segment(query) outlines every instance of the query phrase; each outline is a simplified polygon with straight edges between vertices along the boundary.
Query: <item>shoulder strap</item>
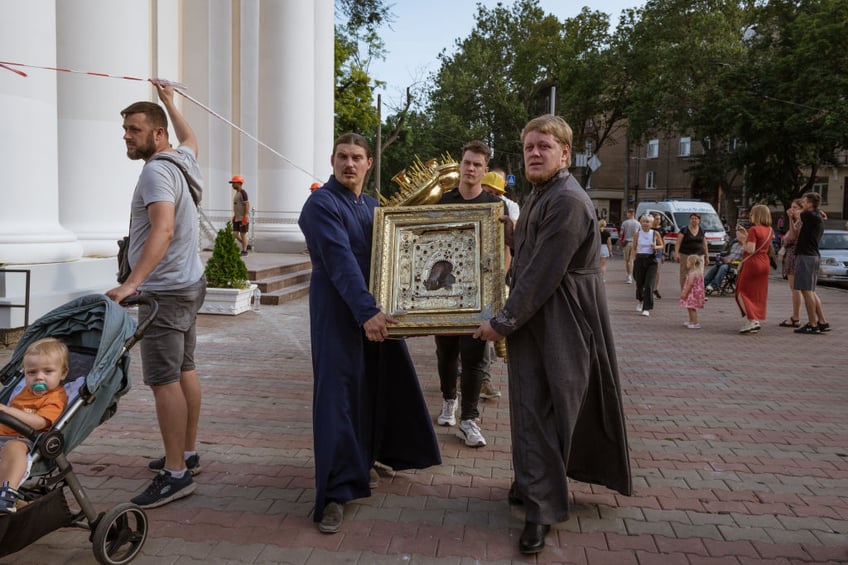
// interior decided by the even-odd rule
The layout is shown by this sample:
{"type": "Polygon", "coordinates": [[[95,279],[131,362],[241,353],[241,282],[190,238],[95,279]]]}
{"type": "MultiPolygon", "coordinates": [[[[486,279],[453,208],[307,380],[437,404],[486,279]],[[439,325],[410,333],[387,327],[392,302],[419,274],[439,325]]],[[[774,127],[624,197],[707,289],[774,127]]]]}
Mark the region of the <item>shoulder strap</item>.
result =
{"type": "Polygon", "coordinates": [[[175,165],[181,172],[185,178],[189,189],[190,194],[196,206],[199,206],[202,199],[202,187],[194,181],[183,163],[178,159],[170,154],[166,151],[160,151],[152,156],[151,159],[157,159],[166,161],[175,165]]]}

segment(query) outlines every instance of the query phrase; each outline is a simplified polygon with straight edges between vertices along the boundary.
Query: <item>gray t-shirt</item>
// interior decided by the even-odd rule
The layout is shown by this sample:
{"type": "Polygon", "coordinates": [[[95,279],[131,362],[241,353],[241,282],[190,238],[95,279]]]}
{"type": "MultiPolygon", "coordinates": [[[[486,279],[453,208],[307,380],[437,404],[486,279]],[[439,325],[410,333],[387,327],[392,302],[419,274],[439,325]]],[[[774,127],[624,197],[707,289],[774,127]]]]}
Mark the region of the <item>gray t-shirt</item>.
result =
{"type": "Polygon", "coordinates": [[[637,220],[633,219],[627,219],[621,224],[620,229],[620,234],[622,241],[626,242],[630,242],[633,238],[637,231],[641,228],[641,224],[637,220]]]}
{"type": "MultiPolygon", "coordinates": [[[[175,203],[174,236],[165,255],[139,289],[149,291],[174,290],[186,287],[198,281],[205,271],[198,250],[199,227],[197,210],[192,198],[184,175],[176,165],[162,159],[151,159],[144,165],[132,197],[129,260],[133,267],[140,256],[142,247],[150,232],[151,228],[147,207],[154,202],[171,202],[175,203]]],[[[193,178],[200,179],[200,172],[193,150],[181,145],[172,155],[183,161],[193,178]]]]}

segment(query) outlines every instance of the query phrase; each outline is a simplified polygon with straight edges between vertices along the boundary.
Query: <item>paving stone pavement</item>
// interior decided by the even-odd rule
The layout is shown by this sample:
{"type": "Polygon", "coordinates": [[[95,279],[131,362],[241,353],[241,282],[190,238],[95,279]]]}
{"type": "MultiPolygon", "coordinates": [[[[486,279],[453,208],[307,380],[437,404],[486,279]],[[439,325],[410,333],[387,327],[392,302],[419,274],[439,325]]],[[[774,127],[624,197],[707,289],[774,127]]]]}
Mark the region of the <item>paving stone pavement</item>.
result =
{"type": "MultiPolygon", "coordinates": [[[[309,517],[314,495],[311,424],[311,373],[307,298],[234,317],[204,315],[199,318],[198,358],[204,397],[200,435],[201,470],[195,495],[149,512],[150,533],[137,564],[211,563],[378,564],[567,563],[597,565],[716,565],[848,563],[848,290],[819,288],[833,332],[817,336],[798,335],[776,324],[789,315],[790,296],[785,282],[773,274],[769,290],[769,317],[758,335],[738,335],[741,320],[732,297],[711,298],[701,316],[702,330],[683,328],[686,313],[677,303],[677,264],[663,266],[660,300],[649,318],[635,312],[634,285],[625,284],[622,259],[618,256],[609,261],[607,291],[622,379],[634,478],[634,495],[630,497],[572,481],[572,517],[552,530],[545,551],[529,559],[516,551],[524,515],[505,501],[511,475],[509,420],[505,365],[496,360],[492,380],[505,394],[500,399],[481,401],[482,429],[489,445],[478,449],[464,447],[452,428],[436,426],[444,464],[418,472],[384,472],[371,497],[348,504],[340,534],[320,535],[309,517]]],[[[147,461],[162,454],[151,394],[141,383],[136,351],[131,370],[135,387],[121,402],[117,415],[93,432],[69,457],[90,498],[103,510],[127,500],[148,485],[147,461]]],[[[51,533],[0,564],[94,564],[86,531],[67,529],[51,533]]],[[[434,421],[441,406],[432,337],[408,340],[434,421]]]]}

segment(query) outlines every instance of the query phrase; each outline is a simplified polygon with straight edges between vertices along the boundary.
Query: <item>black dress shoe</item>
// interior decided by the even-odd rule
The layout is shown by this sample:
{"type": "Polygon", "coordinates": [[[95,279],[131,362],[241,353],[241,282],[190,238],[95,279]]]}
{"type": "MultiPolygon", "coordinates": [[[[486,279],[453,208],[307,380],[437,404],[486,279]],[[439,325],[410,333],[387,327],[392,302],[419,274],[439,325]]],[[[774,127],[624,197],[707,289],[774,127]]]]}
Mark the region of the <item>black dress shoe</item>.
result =
{"type": "Polygon", "coordinates": [[[508,494],[508,500],[509,504],[514,505],[524,505],[524,500],[522,496],[519,492],[515,481],[513,481],[509,489],[508,494]]]}
{"type": "Polygon", "coordinates": [[[525,525],[519,541],[519,549],[522,554],[533,554],[541,552],[545,545],[545,537],[550,529],[550,525],[541,524],[537,524],[527,521],[525,525]]]}

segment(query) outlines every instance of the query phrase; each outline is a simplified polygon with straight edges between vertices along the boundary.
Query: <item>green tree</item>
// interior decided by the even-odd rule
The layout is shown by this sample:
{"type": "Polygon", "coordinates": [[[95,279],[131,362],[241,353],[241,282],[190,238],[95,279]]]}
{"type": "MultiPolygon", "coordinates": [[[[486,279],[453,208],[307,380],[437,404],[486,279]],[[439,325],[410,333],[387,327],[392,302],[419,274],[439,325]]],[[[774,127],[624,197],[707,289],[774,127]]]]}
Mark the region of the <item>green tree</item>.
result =
{"type": "Polygon", "coordinates": [[[836,165],[836,153],[848,146],[848,101],[845,96],[848,91],[848,26],[845,20],[845,0],[775,0],[759,7],[747,35],[749,53],[738,71],[738,135],[744,142],[741,162],[747,167],[746,184],[750,197],[755,200],[781,201],[784,206],[811,189],[824,164],[836,165]]]}
{"type": "Polygon", "coordinates": [[[391,22],[392,14],[382,0],[335,0],[336,13],[343,21],[335,26],[335,135],[350,131],[372,135],[378,124],[377,112],[373,102],[373,91],[380,83],[369,76],[369,64],[375,58],[385,58],[384,44],[378,33],[381,26],[391,22]]]}
{"type": "Polygon", "coordinates": [[[232,231],[232,225],[229,221],[226,226],[218,231],[216,237],[212,254],[205,267],[205,275],[208,287],[241,289],[248,287],[248,272],[245,264],[241,258],[240,251],[232,231]]]}
{"type": "MultiPolygon", "coordinates": [[[[442,62],[430,94],[428,113],[433,123],[435,144],[455,152],[466,140],[476,138],[488,142],[495,151],[494,164],[503,166],[511,172],[520,173],[524,163],[519,133],[530,118],[549,111],[551,87],[556,86],[556,112],[567,120],[574,130],[575,151],[582,151],[589,142],[596,153],[622,124],[627,83],[621,79],[626,70],[619,52],[610,49],[609,15],[585,8],[577,17],[561,22],[541,9],[537,0],[517,0],[510,8],[499,4],[490,10],[479,5],[475,28],[467,38],[456,43],[457,51],[451,55],[443,52],[440,57],[442,62]]],[[[588,180],[589,170],[584,168],[584,182],[588,180]]],[[[524,184],[518,191],[520,195],[527,188],[524,184]]]]}
{"type": "Polygon", "coordinates": [[[649,0],[641,10],[630,11],[622,19],[616,34],[616,45],[626,54],[629,95],[625,113],[628,119],[628,134],[631,142],[636,143],[651,137],[687,135],[703,149],[703,153],[693,155],[690,171],[695,182],[694,191],[699,198],[717,201],[720,195],[731,198],[730,188],[737,184],[738,159],[735,127],[738,109],[728,103],[735,88],[733,69],[746,50],[742,32],[746,24],[746,12],[737,0],[649,0]]]}

